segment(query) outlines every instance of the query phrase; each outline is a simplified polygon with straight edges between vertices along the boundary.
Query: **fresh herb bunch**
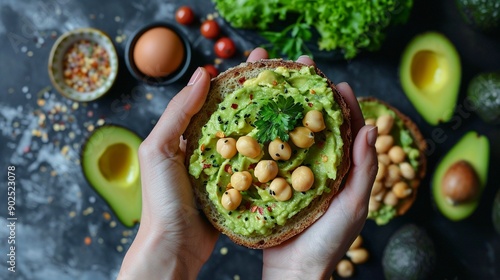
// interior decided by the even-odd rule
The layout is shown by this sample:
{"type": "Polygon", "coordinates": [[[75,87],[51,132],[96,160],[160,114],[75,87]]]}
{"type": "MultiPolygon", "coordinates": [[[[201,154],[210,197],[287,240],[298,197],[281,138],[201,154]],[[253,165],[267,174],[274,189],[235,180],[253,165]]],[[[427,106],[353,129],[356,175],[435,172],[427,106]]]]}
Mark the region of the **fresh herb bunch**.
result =
{"type": "Polygon", "coordinates": [[[385,31],[390,25],[403,24],[408,20],[414,0],[382,0],[378,1],[362,0],[317,0],[313,1],[295,0],[213,0],[220,15],[235,28],[255,29],[262,32],[262,36],[268,40],[271,46],[271,52],[275,54],[280,53],[294,60],[301,52],[308,53],[306,43],[312,39],[311,30],[316,31],[319,35],[317,40],[318,48],[325,51],[340,50],[346,59],[354,58],[361,50],[375,51],[379,49],[385,37],[385,31]],[[298,18],[296,22],[280,31],[269,31],[274,30],[287,19],[298,18]]]}
{"type": "Polygon", "coordinates": [[[255,124],[258,129],[257,139],[261,144],[279,138],[283,141],[287,142],[289,138],[288,131],[293,130],[298,120],[302,119],[303,115],[303,108],[300,103],[296,103],[292,97],[286,97],[279,95],[276,101],[274,100],[270,100],[261,107],[255,124]]]}

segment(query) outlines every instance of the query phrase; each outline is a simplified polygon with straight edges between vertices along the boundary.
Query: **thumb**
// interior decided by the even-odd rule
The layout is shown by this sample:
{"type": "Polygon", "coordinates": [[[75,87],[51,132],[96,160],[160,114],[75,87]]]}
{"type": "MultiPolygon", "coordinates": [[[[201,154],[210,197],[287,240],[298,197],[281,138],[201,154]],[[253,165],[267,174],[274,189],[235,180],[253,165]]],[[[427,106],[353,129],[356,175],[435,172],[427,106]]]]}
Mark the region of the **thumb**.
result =
{"type": "Polygon", "coordinates": [[[168,158],[175,156],[179,150],[180,138],[186,129],[190,121],[192,116],[200,110],[204,103],[210,87],[210,75],[204,68],[199,67],[192,76],[187,86],[182,89],[169,103],[166,109],[146,140],[152,148],[162,153],[168,158]]]}

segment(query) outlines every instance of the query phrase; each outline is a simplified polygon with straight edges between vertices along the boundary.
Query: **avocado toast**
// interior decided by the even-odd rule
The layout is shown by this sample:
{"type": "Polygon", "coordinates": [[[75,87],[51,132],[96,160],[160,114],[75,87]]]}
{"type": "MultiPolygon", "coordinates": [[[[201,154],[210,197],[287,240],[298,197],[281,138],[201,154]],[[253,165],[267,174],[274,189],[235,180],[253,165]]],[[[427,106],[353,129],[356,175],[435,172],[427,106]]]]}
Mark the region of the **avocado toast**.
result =
{"type": "Polygon", "coordinates": [[[265,248],[277,245],[306,229],[326,212],[331,200],[341,189],[342,182],[350,167],[350,152],[352,141],[349,107],[335,87],[318,68],[295,62],[273,59],[268,59],[255,62],[243,63],[224,72],[212,80],[207,100],[200,112],[193,117],[185,134],[187,141],[186,158],[191,180],[198,203],[211,223],[236,243],[251,248],[265,248]],[[250,184],[240,189],[233,180],[236,174],[250,173],[250,184]],[[323,127],[316,128],[309,116],[309,111],[321,112],[320,117],[324,123],[323,127]],[[289,148],[289,154],[271,152],[277,141],[276,147],[289,148]],[[305,141],[296,141],[296,135],[307,130],[305,141]],[[313,182],[307,181],[306,186],[297,187],[313,172],[313,182]],[[224,146],[236,142],[236,148],[224,146]],[[251,152],[245,152],[249,147],[253,147],[251,152]],[[238,145],[245,141],[243,149],[238,145]],[[229,147],[230,153],[223,147],[229,147]]]}

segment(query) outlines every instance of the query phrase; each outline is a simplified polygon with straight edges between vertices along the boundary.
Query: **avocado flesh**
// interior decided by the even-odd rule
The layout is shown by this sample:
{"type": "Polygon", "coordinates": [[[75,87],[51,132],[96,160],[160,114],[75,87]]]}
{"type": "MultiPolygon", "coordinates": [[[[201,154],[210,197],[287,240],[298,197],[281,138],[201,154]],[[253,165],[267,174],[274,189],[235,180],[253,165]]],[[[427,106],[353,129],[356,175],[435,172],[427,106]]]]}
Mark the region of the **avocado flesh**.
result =
{"type": "Polygon", "coordinates": [[[459,221],[469,216],[474,212],[478,205],[481,194],[486,184],[488,172],[489,158],[489,140],[484,136],[480,136],[474,131],[470,131],[463,136],[447,153],[438,165],[432,179],[432,193],[437,207],[444,216],[453,221],[459,221]],[[479,194],[475,199],[468,202],[453,205],[446,199],[442,193],[441,187],[442,179],[449,167],[460,160],[465,160],[470,164],[478,175],[479,183],[479,194]]]}
{"type": "Polygon", "coordinates": [[[121,223],[128,227],[132,226],[140,220],[142,203],[141,182],[140,177],[139,162],[137,152],[142,140],[140,137],[133,132],[125,128],[112,125],[108,125],[95,130],[93,134],[88,138],[82,153],[82,166],[83,172],[87,180],[97,193],[106,201],[121,223]]]}
{"type": "Polygon", "coordinates": [[[403,53],[400,65],[400,79],[403,90],[420,115],[430,124],[435,125],[441,122],[445,122],[450,120],[453,114],[460,87],[461,73],[460,57],[454,46],[446,37],[439,33],[435,32],[428,32],[415,36],[407,46],[403,53]]]}
{"type": "Polygon", "coordinates": [[[394,279],[410,279],[417,280],[430,278],[437,262],[435,247],[433,242],[424,229],[414,224],[409,224],[402,227],[391,236],[384,250],[382,258],[382,264],[385,278],[389,280],[394,279]]]}

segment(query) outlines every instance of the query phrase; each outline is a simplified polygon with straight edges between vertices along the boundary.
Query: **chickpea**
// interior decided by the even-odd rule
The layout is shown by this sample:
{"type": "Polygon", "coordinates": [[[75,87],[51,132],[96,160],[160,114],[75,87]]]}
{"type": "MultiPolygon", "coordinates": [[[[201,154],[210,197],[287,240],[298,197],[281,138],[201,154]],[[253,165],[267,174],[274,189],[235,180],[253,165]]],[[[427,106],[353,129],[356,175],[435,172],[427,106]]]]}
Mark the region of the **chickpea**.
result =
{"type": "Polygon", "coordinates": [[[394,122],[394,118],[390,115],[383,115],[377,118],[376,125],[378,127],[378,131],[379,135],[384,135],[389,134],[392,128],[394,122]]]}
{"type": "Polygon", "coordinates": [[[268,149],[269,153],[274,160],[286,160],[290,159],[292,152],[290,145],[286,142],[282,141],[282,140],[278,138],[270,142],[268,149]]]}
{"type": "Polygon", "coordinates": [[[237,190],[233,188],[234,189],[230,189],[226,190],[222,196],[221,201],[222,206],[226,209],[231,211],[237,209],[241,203],[242,199],[242,197],[241,193],[237,190]]]}
{"type": "Polygon", "coordinates": [[[389,183],[391,187],[395,183],[401,180],[401,174],[400,170],[398,166],[394,164],[390,164],[392,165],[389,165],[387,170],[388,170],[387,174],[386,183],[389,183]]]}
{"type": "Polygon", "coordinates": [[[336,269],[337,273],[340,277],[347,278],[352,276],[354,272],[354,266],[351,261],[347,260],[348,259],[343,259],[337,264],[336,269]]]}
{"type": "Polygon", "coordinates": [[[411,180],[415,178],[415,171],[409,162],[401,162],[399,166],[401,173],[402,176],[406,179],[411,180]]]}
{"type": "Polygon", "coordinates": [[[269,181],[273,179],[277,176],[279,170],[276,162],[272,160],[263,160],[259,162],[258,162],[254,170],[254,176],[260,181],[258,182],[264,183],[269,181]]]}
{"type": "Polygon", "coordinates": [[[236,146],[236,140],[232,138],[220,138],[217,142],[216,146],[216,150],[223,158],[228,159],[232,158],[237,153],[236,146]]]}
{"type": "Polygon", "coordinates": [[[377,139],[375,145],[377,153],[381,154],[386,153],[387,153],[394,143],[394,140],[392,136],[390,135],[381,135],[377,137],[377,139]]]}
{"type": "Polygon", "coordinates": [[[311,147],[314,143],[314,134],[309,128],[303,127],[296,127],[293,131],[289,132],[289,134],[290,138],[295,145],[300,148],[307,148],[311,147]]]}
{"type": "Polygon", "coordinates": [[[370,198],[369,202],[368,209],[370,212],[375,211],[377,211],[379,209],[381,205],[379,201],[378,201],[374,198],[370,198]]]}
{"type": "Polygon", "coordinates": [[[401,199],[404,198],[408,197],[411,194],[412,190],[405,181],[400,181],[393,186],[392,191],[396,196],[396,197],[401,199]]]}
{"type": "Polygon", "coordinates": [[[270,192],[275,199],[279,201],[285,201],[289,200],[292,196],[292,189],[288,183],[284,178],[278,177],[273,180],[269,186],[270,192]]]}
{"type": "Polygon", "coordinates": [[[367,119],[365,121],[365,125],[369,125],[376,126],[376,120],[372,118],[367,119]]]}
{"type": "Polygon", "coordinates": [[[406,154],[403,149],[399,146],[394,146],[388,151],[388,155],[392,162],[396,163],[400,163],[404,161],[406,157],[406,154]]]}
{"type": "Polygon", "coordinates": [[[351,261],[355,264],[360,264],[364,263],[369,259],[369,255],[368,251],[364,248],[358,248],[356,249],[349,249],[346,253],[347,257],[349,257],[351,261]]]}
{"type": "Polygon", "coordinates": [[[236,172],[232,175],[230,180],[231,182],[231,186],[235,189],[236,189],[240,191],[244,191],[246,190],[251,186],[252,182],[252,175],[247,171],[242,171],[240,172],[236,172]]]}
{"type": "Polygon", "coordinates": [[[360,248],[361,248],[362,242],[363,244],[363,239],[361,235],[358,235],[356,239],[353,242],[349,248],[349,250],[360,248]]]}
{"type": "Polygon", "coordinates": [[[254,158],[258,157],[261,153],[261,149],[260,145],[257,141],[257,140],[249,136],[242,136],[237,140],[236,144],[236,148],[239,153],[250,158],[254,158]]]}
{"type": "Polygon", "coordinates": [[[382,183],[383,182],[377,181],[373,184],[371,192],[371,196],[377,195],[379,193],[383,190],[384,187],[382,183]]]}
{"type": "Polygon", "coordinates": [[[307,112],[305,116],[302,121],[303,125],[308,128],[313,132],[319,132],[325,129],[326,128],[322,112],[317,110],[312,110],[308,112],[307,112]]]}
{"type": "Polygon", "coordinates": [[[300,166],[293,171],[291,177],[292,187],[296,190],[301,192],[309,190],[312,186],[314,182],[314,175],[310,168],[306,166],[300,166]]]}
{"type": "Polygon", "coordinates": [[[385,177],[387,173],[387,165],[386,165],[383,163],[379,162],[378,165],[379,168],[378,169],[376,176],[376,181],[382,181],[385,177]]]}
{"type": "Polygon", "coordinates": [[[383,200],[384,204],[388,205],[393,206],[397,205],[398,201],[398,199],[396,195],[392,191],[388,191],[385,195],[383,200]]]}
{"type": "Polygon", "coordinates": [[[379,193],[373,196],[372,196],[375,201],[382,202],[384,197],[385,197],[386,192],[387,193],[386,189],[382,189],[379,193]]]}
{"type": "Polygon", "coordinates": [[[378,161],[384,163],[385,165],[389,165],[391,162],[391,161],[388,155],[384,153],[385,154],[378,154],[378,161]]]}

